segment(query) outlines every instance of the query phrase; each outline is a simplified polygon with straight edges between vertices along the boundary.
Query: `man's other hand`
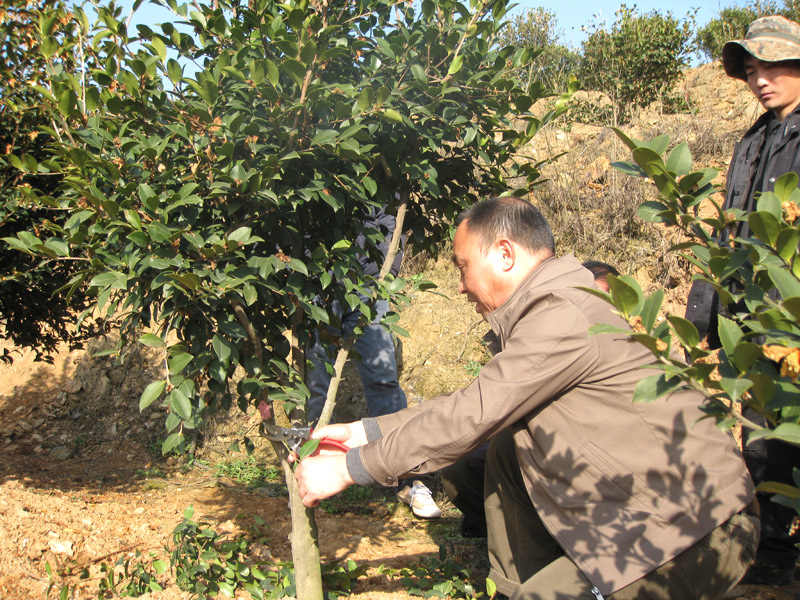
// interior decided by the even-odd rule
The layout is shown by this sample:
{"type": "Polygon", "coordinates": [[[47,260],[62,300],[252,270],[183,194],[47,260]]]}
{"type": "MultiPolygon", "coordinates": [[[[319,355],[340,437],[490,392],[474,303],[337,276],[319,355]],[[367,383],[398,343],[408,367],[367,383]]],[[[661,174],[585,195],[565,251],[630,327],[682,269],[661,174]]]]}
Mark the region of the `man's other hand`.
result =
{"type": "MultiPolygon", "coordinates": [[[[308,507],[317,507],[321,500],[332,496],[342,491],[354,483],[348,472],[346,464],[346,453],[339,451],[326,451],[322,454],[317,454],[304,458],[296,467],[295,474],[298,484],[298,491],[304,505],[308,507]]],[[[327,433],[326,437],[334,437],[327,433]]]]}
{"type": "Polygon", "coordinates": [[[321,439],[326,438],[342,442],[350,448],[356,448],[367,444],[367,436],[361,420],[347,424],[339,424],[327,425],[314,430],[311,436],[312,439],[321,439]]]}

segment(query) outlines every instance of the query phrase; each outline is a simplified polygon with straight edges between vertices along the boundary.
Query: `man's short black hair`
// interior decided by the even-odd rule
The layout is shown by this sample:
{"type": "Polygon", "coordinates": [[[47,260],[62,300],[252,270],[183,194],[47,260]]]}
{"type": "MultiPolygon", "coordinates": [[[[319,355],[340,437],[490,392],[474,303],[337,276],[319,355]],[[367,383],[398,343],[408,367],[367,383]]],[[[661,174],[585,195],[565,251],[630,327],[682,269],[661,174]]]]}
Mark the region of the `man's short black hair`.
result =
{"type": "Polygon", "coordinates": [[[518,197],[494,197],[479,202],[461,213],[456,220],[456,225],[460,225],[466,221],[468,229],[476,235],[484,252],[501,237],[507,238],[534,254],[555,255],[555,244],[553,234],[547,221],[538,209],[530,203],[518,197]]]}
{"type": "Polygon", "coordinates": [[[613,266],[607,263],[593,260],[589,260],[582,263],[582,266],[592,272],[594,279],[605,278],[610,274],[616,276],[620,275],[619,271],[613,266]]]}

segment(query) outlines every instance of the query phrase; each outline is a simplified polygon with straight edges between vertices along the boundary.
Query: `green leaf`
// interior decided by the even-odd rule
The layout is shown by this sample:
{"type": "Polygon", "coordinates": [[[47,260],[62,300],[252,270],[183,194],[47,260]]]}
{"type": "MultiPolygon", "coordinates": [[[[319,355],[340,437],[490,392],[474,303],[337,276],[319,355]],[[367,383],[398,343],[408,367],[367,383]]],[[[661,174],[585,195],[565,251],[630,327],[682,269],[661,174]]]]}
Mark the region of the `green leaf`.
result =
{"type": "Polygon", "coordinates": [[[129,209],[124,209],[123,214],[126,220],[134,229],[138,230],[142,230],[142,225],[141,220],[137,212],[129,209]]]}
{"type": "Polygon", "coordinates": [[[296,85],[302,86],[306,71],[306,67],[298,61],[293,59],[288,59],[282,62],[282,67],[284,72],[289,75],[296,85]]]}
{"type": "Polygon", "coordinates": [[[337,138],[339,134],[336,130],[330,129],[324,129],[318,131],[311,141],[311,146],[324,145],[328,144],[337,138]]]}
{"type": "Polygon", "coordinates": [[[644,302],[643,294],[639,285],[634,279],[628,276],[617,276],[609,275],[607,280],[614,305],[626,319],[638,314],[642,307],[644,302]]]}
{"type": "Polygon", "coordinates": [[[762,351],[760,346],[751,342],[740,342],[735,347],[733,356],[728,355],[731,360],[740,373],[745,373],[756,361],[762,357],[762,351]]]}
{"type": "Polygon", "coordinates": [[[140,412],[146,408],[160,396],[166,385],[166,380],[159,380],[151,383],[147,386],[140,397],[139,408],[140,412]]]}
{"type": "Polygon", "coordinates": [[[633,402],[642,402],[647,403],[652,402],[674,390],[681,384],[680,378],[676,377],[669,379],[662,373],[658,373],[644,378],[638,382],[635,388],[633,398],[633,402]]]}
{"type": "Polygon", "coordinates": [[[203,28],[207,27],[207,22],[205,16],[202,12],[192,10],[189,13],[190,20],[194,21],[198,24],[203,28]]]}
{"type": "Polygon", "coordinates": [[[246,244],[252,241],[251,239],[252,229],[248,227],[243,226],[238,228],[232,232],[228,235],[228,239],[239,243],[246,244]]]}
{"type": "Polygon", "coordinates": [[[642,177],[647,177],[646,173],[637,164],[630,162],[625,162],[620,161],[612,163],[612,166],[623,173],[633,176],[642,177]]]}
{"type": "Polygon", "coordinates": [[[50,238],[44,243],[45,247],[51,250],[58,256],[69,256],[69,245],[62,240],[55,238],[50,238]]]}
{"type": "Polygon", "coordinates": [[[279,83],[280,77],[280,72],[276,64],[272,60],[266,59],[264,62],[266,66],[267,77],[270,83],[275,86],[279,83]]]}
{"type": "Polygon", "coordinates": [[[782,216],[782,210],[781,201],[775,193],[765,193],[760,195],[757,201],[756,208],[757,212],[767,213],[773,216],[778,221],[780,221],[782,216]]]}
{"type": "Polygon", "coordinates": [[[800,445],[800,425],[793,423],[782,423],[764,437],[767,439],[780,439],[795,445],[800,445]]]}
{"type": "Polygon", "coordinates": [[[645,300],[640,315],[642,319],[642,324],[646,332],[650,333],[652,330],[661,308],[665,295],[663,289],[658,289],[648,297],[645,300]]]}
{"type": "Polygon", "coordinates": [[[720,380],[720,385],[725,392],[732,401],[737,402],[741,397],[752,385],[752,381],[745,378],[734,378],[722,377],[720,380]]]}
{"type": "Polygon", "coordinates": [[[90,286],[103,288],[108,287],[112,289],[116,289],[123,290],[127,288],[128,277],[123,273],[110,271],[99,274],[91,279],[90,286]]]}
{"type": "Polygon", "coordinates": [[[174,388],[167,396],[167,401],[172,410],[184,421],[190,419],[192,415],[192,406],[189,397],[179,388],[174,388]]]}
{"type": "Polygon", "coordinates": [[[692,159],[690,151],[687,144],[684,142],[674,147],[667,158],[666,165],[668,170],[678,176],[682,176],[687,174],[690,172],[692,164],[692,159]]]}
{"type": "MultiPolygon", "coordinates": [[[[788,172],[781,176],[777,179],[773,188],[774,192],[778,200],[778,207],[783,202],[791,200],[792,195],[798,187],[798,175],[793,172],[788,172]]],[[[757,207],[757,211],[762,209],[757,207]]]]}
{"type": "Polygon", "coordinates": [[[179,446],[183,441],[183,434],[179,431],[168,436],[162,444],[162,455],[166,455],[171,451],[179,446]]]}
{"type": "Polygon", "coordinates": [[[756,236],[760,240],[766,244],[772,246],[776,243],[781,226],[781,221],[769,212],[764,211],[762,212],[753,212],[748,215],[747,221],[751,230],[756,236]]]}
{"type": "Polygon", "coordinates": [[[395,52],[393,50],[390,44],[384,37],[380,36],[376,36],[375,39],[376,44],[383,54],[393,59],[396,58],[395,52]]]}
{"type": "Polygon", "coordinates": [[[162,62],[166,60],[166,47],[164,43],[159,37],[153,36],[149,41],[150,44],[160,58],[162,62]]]}
{"type": "Polygon", "coordinates": [[[770,264],[767,268],[770,278],[777,288],[783,298],[790,298],[800,296],[800,281],[787,269],[780,265],[770,264]]]}
{"type": "Polygon", "coordinates": [[[352,246],[352,242],[349,240],[343,239],[338,241],[332,246],[331,250],[347,250],[352,246]]]}
{"type": "Polygon", "coordinates": [[[699,333],[693,323],[683,318],[672,315],[666,318],[673,327],[684,346],[692,348],[698,345],[700,341],[699,333]]]}
{"type": "Polygon", "coordinates": [[[792,228],[783,228],[777,236],[775,247],[781,257],[789,263],[792,259],[797,253],[800,242],[800,230],[792,228]]]}
{"type": "Polygon", "coordinates": [[[183,76],[183,69],[179,62],[173,59],[169,59],[167,62],[167,74],[170,80],[174,85],[180,82],[183,76]]]}
{"type": "Polygon", "coordinates": [[[397,111],[391,108],[387,108],[380,112],[382,117],[391,122],[399,124],[403,124],[403,119],[401,114],[397,111]]]}
{"type": "Polygon", "coordinates": [[[221,362],[225,362],[231,356],[232,348],[233,347],[230,341],[218,335],[214,335],[212,342],[212,346],[216,355],[221,362]]]}
{"type": "Polygon", "coordinates": [[[588,331],[589,335],[613,334],[617,334],[622,333],[626,334],[630,332],[630,330],[616,326],[605,324],[598,324],[590,327],[588,331]]]}
{"type": "Polygon", "coordinates": [[[145,334],[140,337],[138,341],[142,344],[149,347],[156,348],[161,348],[165,347],[165,343],[163,339],[159,336],[154,334],[145,334]]]}
{"type": "Polygon", "coordinates": [[[741,329],[734,321],[719,314],[718,319],[718,333],[723,349],[728,356],[733,356],[735,352],[735,348],[744,334],[741,329]]]}
{"type": "Polygon", "coordinates": [[[320,439],[309,439],[303,444],[298,452],[298,459],[301,460],[314,453],[317,449],[320,443],[320,439]]]}
{"type": "Polygon", "coordinates": [[[669,136],[665,134],[660,135],[655,137],[648,141],[641,142],[641,146],[650,149],[659,156],[663,155],[669,145],[670,140],[669,136]]]}
{"type": "Polygon", "coordinates": [[[308,277],[308,270],[306,264],[300,260],[295,258],[290,258],[286,264],[294,270],[299,272],[308,277]]]}
{"type": "Polygon", "coordinates": [[[457,73],[461,70],[463,63],[463,56],[459,55],[452,62],[448,70],[448,75],[453,75],[457,73]]]}
{"type": "Polygon", "coordinates": [[[58,109],[61,114],[66,117],[69,117],[72,112],[76,107],[77,103],[77,94],[71,89],[65,89],[60,92],[58,98],[58,109]]]}
{"type": "Polygon", "coordinates": [[[800,498],[800,489],[791,485],[783,483],[771,481],[766,481],[759,484],[756,489],[759,493],[765,493],[778,494],[792,499],[796,499],[800,498]]]}
{"type": "Polygon", "coordinates": [[[192,360],[193,358],[191,354],[184,352],[176,352],[170,356],[168,360],[168,366],[170,375],[174,376],[180,374],[184,369],[192,360]]]}
{"type": "Polygon", "coordinates": [[[375,98],[375,93],[372,87],[365,87],[359,95],[357,102],[357,106],[362,112],[366,112],[373,106],[375,98]]]}

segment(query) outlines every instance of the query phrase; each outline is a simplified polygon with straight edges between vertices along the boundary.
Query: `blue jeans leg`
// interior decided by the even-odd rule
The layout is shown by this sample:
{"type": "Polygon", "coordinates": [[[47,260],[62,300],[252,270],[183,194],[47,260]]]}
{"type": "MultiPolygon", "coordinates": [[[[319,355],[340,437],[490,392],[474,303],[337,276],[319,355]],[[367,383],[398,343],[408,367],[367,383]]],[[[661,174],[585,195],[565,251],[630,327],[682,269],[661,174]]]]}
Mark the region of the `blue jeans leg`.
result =
{"type": "MultiPolygon", "coordinates": [[[[363,332],[354,345],[356,364],[362,384],[369,417],[375,417],[396,412],[407,406],[407,399],[398,381],[393,337],[380,323],[381,318],[388,312],[389,307],[387,301],[380,301],[376,303],[376,316],[372,323],[364,328],[363,332]]],[[[317,336],[316,343],[309,349],[308,358],[313,365],[306,378],[310,393],[307,412],[309,423],[314,423],[320,416],[330,383],[331,377],[325,365],[333,362],[317,336]]],[[[344,335],[350,335],[358,321],[359,313],[349,312],[342,315],[342,329],[344,335]]],[[[340,310],[337,304],[331,310],[340,310]]]]}

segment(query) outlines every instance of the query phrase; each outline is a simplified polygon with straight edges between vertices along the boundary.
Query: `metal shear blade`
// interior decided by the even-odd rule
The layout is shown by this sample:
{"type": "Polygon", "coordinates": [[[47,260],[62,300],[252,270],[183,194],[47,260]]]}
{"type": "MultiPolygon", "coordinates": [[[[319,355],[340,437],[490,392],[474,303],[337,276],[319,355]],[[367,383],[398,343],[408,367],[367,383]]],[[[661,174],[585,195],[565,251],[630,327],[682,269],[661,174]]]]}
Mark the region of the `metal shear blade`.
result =
{"type": "MultiPolygon", "coordinates": [[[[291,452],[298,453],[303,444],[309,439],[313,429],[310,427],[282,427],[266,423],[262,423],[262,435],[268,439],[275,441],[283,442],[291,452]]],[[[320,439],[320,446],[326,445],[334,447],[340,450],[347,451],[349,448],[341,442],[326,438],[320,439]]]]}

